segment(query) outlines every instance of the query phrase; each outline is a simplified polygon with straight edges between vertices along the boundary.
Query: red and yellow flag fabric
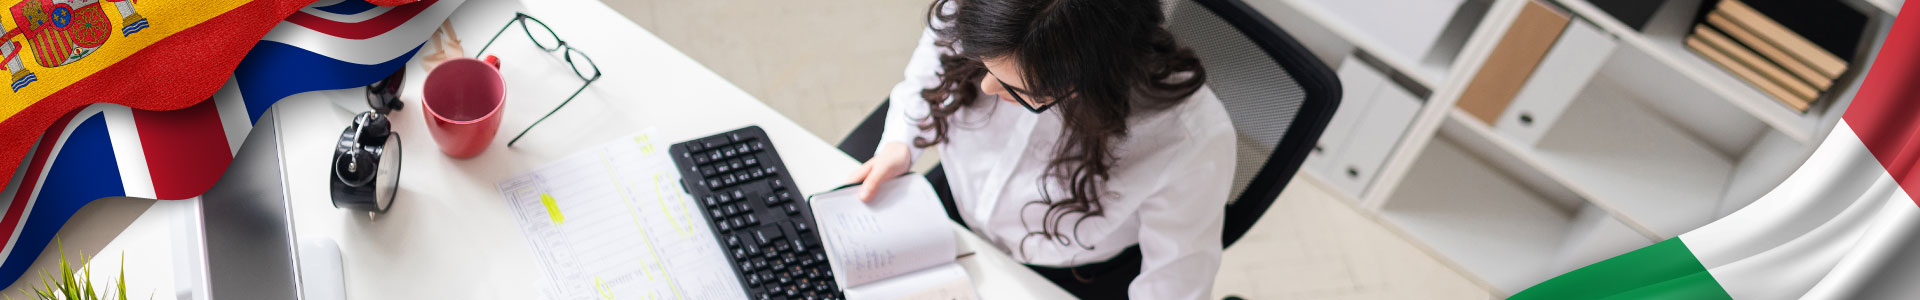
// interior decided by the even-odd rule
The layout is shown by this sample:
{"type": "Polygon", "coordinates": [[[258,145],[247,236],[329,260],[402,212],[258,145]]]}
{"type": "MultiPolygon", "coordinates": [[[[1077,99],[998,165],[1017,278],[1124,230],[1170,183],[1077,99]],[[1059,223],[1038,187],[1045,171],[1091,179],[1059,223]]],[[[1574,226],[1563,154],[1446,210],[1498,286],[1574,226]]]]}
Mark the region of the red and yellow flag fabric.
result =
{"type": "MultiPolygon", "coordinates": [[[[7,87],[0,90],[0,161],[20,162],[50,125],[67,114],[93,103],[119,103],[137,110],[164,111],[187,108],[208,99],[228,78],[243,56],[276,24],[314,0],[208,0],[186,1],[160,0],[0,0],[0,63],[0,79],[7,87]]],[[[0,163],[0,182],[10,181],[21,165],[17,163],[0,163]]]]}

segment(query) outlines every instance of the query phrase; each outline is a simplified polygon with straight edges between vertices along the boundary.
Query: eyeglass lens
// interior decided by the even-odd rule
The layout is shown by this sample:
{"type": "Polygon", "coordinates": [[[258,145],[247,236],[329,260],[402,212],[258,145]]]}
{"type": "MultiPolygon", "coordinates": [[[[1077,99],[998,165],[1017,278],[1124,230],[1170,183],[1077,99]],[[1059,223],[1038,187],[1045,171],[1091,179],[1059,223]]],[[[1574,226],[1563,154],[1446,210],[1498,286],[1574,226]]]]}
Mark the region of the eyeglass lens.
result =
{"type": "Polygon", "coordinates": [[[519,18],[522,25],[523,30],[536,45],[541,48],[548,51],[553,51],[557,50],[564,45],[555,32],[543,22],[530,16],[522,14],[519,18]]]}
{"type": "Polygon", "coordinates": [[[583,51],[568,46],[564,55],[564,59],[568,62],[575,73],[583,80],[595,80],[600,75],[600,71],[591,59],[583,51]]]}

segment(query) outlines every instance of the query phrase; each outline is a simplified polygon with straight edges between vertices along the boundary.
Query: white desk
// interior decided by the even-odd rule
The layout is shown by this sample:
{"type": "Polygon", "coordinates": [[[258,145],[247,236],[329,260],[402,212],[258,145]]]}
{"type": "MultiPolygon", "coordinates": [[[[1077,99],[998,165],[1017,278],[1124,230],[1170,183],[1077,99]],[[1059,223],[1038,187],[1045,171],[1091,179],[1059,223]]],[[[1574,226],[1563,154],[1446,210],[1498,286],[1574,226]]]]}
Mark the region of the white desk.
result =
{"type": "MultiPolygon", "coordinates": [[[[494,185],[499,180],[626,135],[654,126],[663,140],[684,140],[754,124],[764,128],[783,155],[801,190],[810,193],[837,186],[858,163],[599,2],[584,0],[543,0],[525,10],[550,26],[572,45],[591,55],[606,75],[511,149],[504,146],[510,137],[555,106],[581,83],[558,56],[538,50],[517,28],[508,30],[487,52],[501,56],[509,88],[502,130],[486,152],[468,160],[453,160],[439,153],[421,118],[419,90],[426,74],[417,60],[408,66],[404,109],[393,114],[394,127],[405,143],[401,188],[391,212],[374,218],[331,207],[326,182],[331,147],[353,113],[365,109],[361,90],[307,93],[286,99],[273,109],[279,120],[297,237],[331,237],[340,247],[348,297],[356,299],[528,299],[537,297],[534,256],[494,185]]],[[[964,234],[963,252],[978,253],[962,261],[984,299],[1072,298],[971,234],[964,234]]],[[[506,1],[470,0],[451,18],[469,53],[475,51],[523,5],[506,1]]]]}

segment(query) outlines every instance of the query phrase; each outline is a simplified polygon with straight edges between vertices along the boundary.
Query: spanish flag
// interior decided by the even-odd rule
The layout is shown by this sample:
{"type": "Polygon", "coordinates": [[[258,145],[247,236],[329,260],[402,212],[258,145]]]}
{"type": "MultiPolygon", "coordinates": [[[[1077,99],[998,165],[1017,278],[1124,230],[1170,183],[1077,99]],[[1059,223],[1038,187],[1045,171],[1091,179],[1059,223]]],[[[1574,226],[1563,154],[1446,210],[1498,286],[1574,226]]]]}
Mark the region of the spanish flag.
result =
{"type": "MultiPolygon", "coordinates": [[[[52,124],[93,103],[111,103],[146,111],[176,111],[202,103],[224,84],[242,58],[273,26],[314,0],[208,0],[184,1],[122,0],[0,0],[0,56],[0,81],[7,85],[0,89],[0,161],[21,162],[52,124]]],[[[0,182],[11,181],[19,172],[20,163],[0,163],[0,182]]]]}

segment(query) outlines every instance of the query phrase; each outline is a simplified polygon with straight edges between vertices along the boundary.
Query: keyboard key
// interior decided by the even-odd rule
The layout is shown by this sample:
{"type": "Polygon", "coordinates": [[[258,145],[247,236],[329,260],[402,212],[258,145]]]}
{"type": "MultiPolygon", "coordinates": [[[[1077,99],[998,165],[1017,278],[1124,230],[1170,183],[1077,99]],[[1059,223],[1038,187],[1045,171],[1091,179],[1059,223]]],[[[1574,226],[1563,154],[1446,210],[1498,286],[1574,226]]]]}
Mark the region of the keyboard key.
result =
{"type": "Polygon", "coordinates": [[[733,227],[738,228],[745,228],[747,224],[745,222],[742,218],[736,218],[732,220],[733,227]]]}
{"type": "Polygon", "coordinates": [[[720,151],[711,151],[707,153],[707,158],[708,162],[717,162],[724,158],[720,151]]]}
{"type": "Polygon", "coordinates": [[[734,157],[738,155],[740,153],[735,150],[736,149],[731,148],[727,148],[722,150],[721,149],[722,157],[734,157]]]}
{"type": "Polygon", "coordinates": [[[736,179],[732,177],[724,176],[723,176],[722,180],[723,186],[729,186],[734,184],[737,183],[736,179]]]}
{"type": "Polygon", "coordinates": [[[765,174],[762,170],[756,169],[750,170],[750,174],[754,177],[761,177],[765,176],[765,174]]]}
{"type": "Polygon", "coordinates": [[[758,244],[764,246],[769,244],[781,238],[783,235],[779,229],[775,227],[767,227],[754,231],[754,236],[758,244]]]}
{"type": "Polygon", "coordinates": [[[776,207],[781,202],[779,197],[773,196],[767,196],[763,201],[764,205],[771,207],[776,207]]]}
{"type": "Polygon", "coordinates": [[[762,150],[766,147],[765,143],[762,141],[756,140],[749,143],[749,144],[753,150],[757,151],[762,150]]]}
{"type": "Polygon", "coordinates": [[[785,184],[783,180],[774,180],[770,182],[770,184],[773,190],[780,190],[785,189],[785,184]]]}
{"type": "Polygon", "coordinates": [[[746,214],[743,218],[745,224],[750,225],[758,224],[759,222],[757,218],[754,214],[746,214]]]}
{"type": "Polygon", "coordinates": [[[744,192],[740,190],[736,189],[731,192],[731,196],[735,199],[746,199],[746,196],[744,192]]]}
{"type": "Polygon", "coordinates": [[[712,219],[718,219],[722,218],[726,216],[723,210],[719,208],[710,209],[710,214],[712,219]]]}
{"type": "Polygon", "coordinates": [[[731,230],[734,228],[729,224],[731,223],[723,222],[717,222],[720,231],[722,232],[726,232],[731,230]]]}
{"type": "Polygon", "coordinates": [[[738,267],[743,271],[750,271],[755,270],[755,265],[744,262],[740,262],[738,267]]]}
{"type": "Polygon", "coordinates": [[[709,189],[717,188],[723,186],[723,182],[719,179],[709,179],[705,181],[706,185],[709,189]]]}
{"type": "Polygon", "coordinates": [[[740,133],[736,132],[731,132],[727,134],[727,135],[729,139],[729,142],[738,142],[744,139],[740,133]]]}
{"type": "Polygon", "coordinates": [[[797,205],[790,203],[784,206],[785,211],[790,215],[794,215],[799,213],[799,209],[798,209],[797,205]]]}
{"type": "Polygon", "coordinates": [[[712,148],[727,144],[733,142],[728,139],[726,135],[714,135],[700,140],[701,144],[702,142],[706,148],[712,148]]]}
{"type": "MultiPolygon", "coordinates": [[[[717,173],[726,173],[734,169],[732,167],[730,164],[720,163],[713,166],[713,167],[717,173]]],[[[711,175],[705,175],[703,172],[703,176],[713,176],[711,175]]]]}
{"type": "Polygon", "coordinates": [[[719,205],[719,201],[717,201],[715,197],[711,196],[707,196],[702,199],[706,207],[716,207],[719,205]]]}
{"type": "Polygon", "coordinates": [[[745,157],[747,158],[742,159],[743,164],[747,166],[757,166],[758,164],[758,160],[757,158],[752,156],[745,157]]]}
{"type": "Polygon", "coordinates": [[[732,252],[733,256],[732,257],[736,260],[742,259],[746,257],[747,255],[744,249],[734,249],[732,252]]]}
{"type": "Polygon", "coordinates": [[[710,167],[705,167],[701,168],[701,175],[705,177],[710,177],[716,175],[719,171],[714,167],[708,166],[710,167]]]}
{"type": "Polygon", "coordinates": [[[745,154],[755,150],[750,149],[749,145],[742,143],[744,144],[739,144],[735,146],[735,150],[740,153],[745,154]]]}
{"type": "Polygon", "coordinates": [[[745,168],[745,166],[741,160],[736,159],[728,162],[729,166],[730,166],[734,169],[741,169],[745,168]]]}
{"type": "Polygon", "coordinates": [[[734,204],[737,209],[743,213],[752,213],[748,204],[744,202],[740,202],[734,204]]]}
{"type": "Polygon", "coordinates": [[[730,206],[725,206],[724,209],[725,215],[723,216],[731,216],[739,213],[740,212],[734,208],[736,207],[730,206]]]}
{"type": "Polygon", "coordinates": [[[790,222],[796,232],[803,233],[809,232],[811,227],[808,223],[801,220],[794,220],[790,222]]]}
{"type": "Polygon", "coordinates": [[[738,248],[741,246],[741,242],[740,238],[736,235],[726,235],[725,242],[728,248],[738,248]]]}

